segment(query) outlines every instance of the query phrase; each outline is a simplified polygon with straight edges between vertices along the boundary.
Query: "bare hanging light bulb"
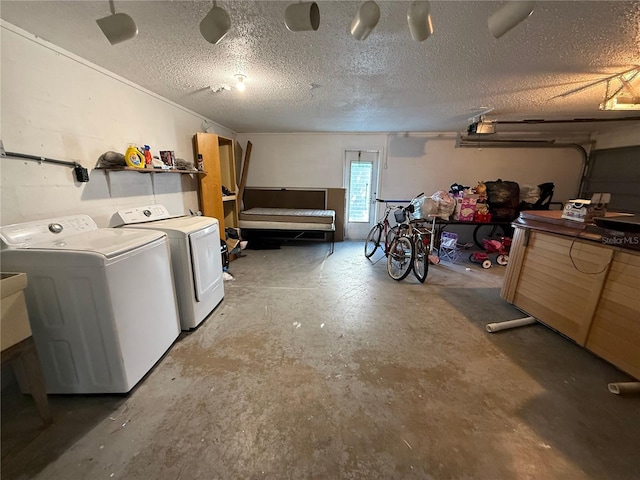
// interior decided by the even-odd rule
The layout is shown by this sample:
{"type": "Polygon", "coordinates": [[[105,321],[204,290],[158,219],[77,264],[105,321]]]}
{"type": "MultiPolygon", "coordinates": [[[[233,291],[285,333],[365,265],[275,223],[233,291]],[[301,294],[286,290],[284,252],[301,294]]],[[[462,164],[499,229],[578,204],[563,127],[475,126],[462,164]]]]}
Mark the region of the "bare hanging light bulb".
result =
{"type": "Polygon", "coordinates": [[[413,39],[418,42],[421,42],[427,39],[433,32],[433,28],[430,13],[430,5],[428,1],[413,1],[408,10],[407,17],[410,33],[413,39]]]}
{"type": "Polygon", "coordinates": [[[112,14],[109,16],[98,19],[96,22],[108,40],[112,45],[134,38],[138,32],[138,28],[134,21],[129,15],[122,13],[116,13],[113,0],[109,0],[110,10],[112,14]]]}
{"type": "Polygon", "coordinates": [[[510,1],[490,16],[488,20],[488,27],[492,35],[497,39],[518,25],[532,14],[535,5],[535,1],[529,0],[519,0],[515,1],[510,1]]]}
{"type": "Polygon", "coordinates": [[[211,9],[200,23],[199,27],[202,35],[209,43],[215,44],[219,43],[226,34],[230,31],[231,25],[231,20],[229,14],[222,8],[217,6],[215,0],[211,9]]]}
{"type": "Polygon", "coordinates": [[[380,18],[380,10],[378,5],[374,1],[370,0],[361,4],[351,24],[350,32],[352,36],[359,40],[365,40],[373,30],[377,24],[380,18]]]}
{"type": "Polygon", "coordinates": [[[241,92],[245,91],[246,87],[245,81],[246,77],[247,76],[240,74],[236,74],[235,77],[237,82],[236,85],[236,89],[241,92]]]}

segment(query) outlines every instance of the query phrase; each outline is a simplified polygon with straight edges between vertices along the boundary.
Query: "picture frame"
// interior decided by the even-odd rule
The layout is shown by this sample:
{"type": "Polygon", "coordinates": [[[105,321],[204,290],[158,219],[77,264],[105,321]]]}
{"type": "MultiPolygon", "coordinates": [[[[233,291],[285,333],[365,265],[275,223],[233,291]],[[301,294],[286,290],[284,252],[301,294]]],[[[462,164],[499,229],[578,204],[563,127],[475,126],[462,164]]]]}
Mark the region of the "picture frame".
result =
{"type": "Polygon", "coordinates": [[[160,158],[164,165],[169,167],[170,168],[175,168],[175,156],[174,151],[160,151],[160,158]]]}

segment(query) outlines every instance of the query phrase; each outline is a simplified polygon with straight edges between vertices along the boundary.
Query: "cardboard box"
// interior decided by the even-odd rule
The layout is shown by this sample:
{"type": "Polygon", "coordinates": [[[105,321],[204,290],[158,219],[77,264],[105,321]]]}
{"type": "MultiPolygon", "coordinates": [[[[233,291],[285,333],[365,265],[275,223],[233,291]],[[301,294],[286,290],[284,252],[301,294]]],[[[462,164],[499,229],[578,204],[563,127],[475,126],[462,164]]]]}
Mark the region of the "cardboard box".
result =
{"type": "Polygon", "coordinates": [[[476,209],[477,200],[477,196],[465,196],[461,201],[460,207],[460,211],[458,217],[458,221],[473,221],[476,209]]]}
{"type": "Polygon", "coordinates": [[[226,241],[227,247],[229,252],[232,252],[235,248],[239,246],[240,241],[239,239],[228,238],[226,241]]]}
{"type": "Polygon", "coordinates": [[[565,203],[562,215],[562,218],[585,223],[591,223],[594,217],[604,216],[606,212],[606,207],[610,200],[610,193],[593,193],[591,200],[583,199],[573,199],[565,203]]]}

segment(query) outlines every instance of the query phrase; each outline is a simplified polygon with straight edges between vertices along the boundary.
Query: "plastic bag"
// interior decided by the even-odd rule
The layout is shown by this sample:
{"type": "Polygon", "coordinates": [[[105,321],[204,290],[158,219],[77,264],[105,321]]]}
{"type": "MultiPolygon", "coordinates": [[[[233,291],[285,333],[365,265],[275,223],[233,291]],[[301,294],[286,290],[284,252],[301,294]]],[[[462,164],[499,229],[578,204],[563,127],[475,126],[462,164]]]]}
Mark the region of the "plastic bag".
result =
{"type": "Polygon", "coordinates": [[[440,218],[444,220],[449,220],[455,209],[456,205],[456,201],[450,194],[445,191],[441,190],[433,194],[431,198],[435,203],[437,207],[433,214],[440,218]]]}
{"type": "Polygon", "coordinates": [[[429,198],[425,198],[424,202],[421,207],[421,218],[425,219],[437,212],[438,206],[436,202],[433,199],[429,198]]]}
{"type": "Polygon", "coordinates": [[[554,189],[554,184],[551,182],[547,182],[537,186],[538,198],[534,198],[532,194],[529,198],[523,198],[522,190],[524,190],[524,185],[521,189],[521,195],[520,210],[548,210],[551,201],[553,197],[554,189]]]}
{"type": "Polygon", "coordinates": [[[421,196],[411,202],[414,207],[414,211],[411,215],[413,219],[426,219],[430,215],[437,211],[437,204],[432,199],[425,196],[421,196]]]}
{"type": "Polygon", "coordinates": [[[540,190],[539,186],[524,184],[520,185],[520,203],[524,202],[530,204],[535,204],[539,200],[540,196],[540,190]]]}
{"type": "Polygon", "coordinates": [[[423,204],[426,197],[425,196],[421,196],[421,197],[413,199],[410,203],[413,207],[413,211],[411,213],[411,218],[415,219],[419,219],[422,218],[421,215],[421,208],[423,204]]]}

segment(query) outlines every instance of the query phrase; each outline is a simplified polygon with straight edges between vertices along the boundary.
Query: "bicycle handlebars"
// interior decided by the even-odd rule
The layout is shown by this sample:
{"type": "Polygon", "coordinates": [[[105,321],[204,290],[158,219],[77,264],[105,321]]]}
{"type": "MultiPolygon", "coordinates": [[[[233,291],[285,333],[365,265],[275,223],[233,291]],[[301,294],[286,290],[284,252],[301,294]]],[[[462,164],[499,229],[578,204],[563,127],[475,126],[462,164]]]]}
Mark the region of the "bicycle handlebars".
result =
{"type": "Polygon", "coordinates": [[[410,203],[424,195],[424,191],[413,198],[414,199],[408,200],[398,200],[396,199],[392,200],[388,200],[376,198],[375,201],[381,203],[388,203],[392,202],[397,203],[410,203]]]}

